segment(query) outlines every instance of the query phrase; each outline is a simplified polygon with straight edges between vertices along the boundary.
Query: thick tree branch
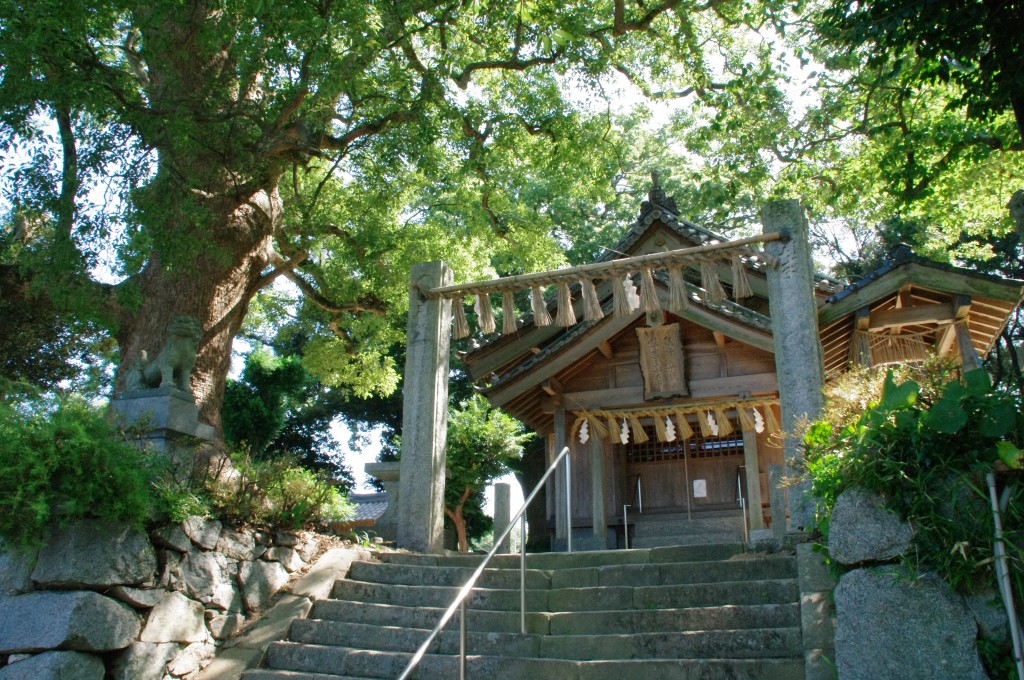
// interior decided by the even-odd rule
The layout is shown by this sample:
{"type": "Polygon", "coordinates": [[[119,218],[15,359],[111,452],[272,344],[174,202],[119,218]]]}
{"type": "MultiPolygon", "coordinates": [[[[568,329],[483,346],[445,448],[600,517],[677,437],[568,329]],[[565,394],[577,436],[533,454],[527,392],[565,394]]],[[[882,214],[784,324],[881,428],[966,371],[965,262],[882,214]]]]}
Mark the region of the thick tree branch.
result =
{"type": "Polygon", "coordinates": [[[80,180],[78,174],[78,154],[75,140],[70,109],[61,103],[54,107],[62,148],[62,170],[61,179],[62,183],[57,213],[58,227],[58,233],[63,237],[70,238],[74,224],[76,212],[76,198],[80,185],[80,180]]]}

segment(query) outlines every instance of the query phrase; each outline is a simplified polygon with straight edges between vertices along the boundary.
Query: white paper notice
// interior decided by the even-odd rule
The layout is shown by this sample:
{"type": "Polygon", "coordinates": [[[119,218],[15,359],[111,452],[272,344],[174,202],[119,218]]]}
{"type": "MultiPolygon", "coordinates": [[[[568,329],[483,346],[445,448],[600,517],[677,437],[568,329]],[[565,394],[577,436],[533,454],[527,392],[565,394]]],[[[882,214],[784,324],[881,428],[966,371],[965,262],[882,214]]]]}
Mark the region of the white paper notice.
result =
{"type": "Polygon", "coordinates": [[[693,494],[694,498],[703,498],[707,497],[707,488],[705,479],[694,479],[693,482],[693,494]]]}

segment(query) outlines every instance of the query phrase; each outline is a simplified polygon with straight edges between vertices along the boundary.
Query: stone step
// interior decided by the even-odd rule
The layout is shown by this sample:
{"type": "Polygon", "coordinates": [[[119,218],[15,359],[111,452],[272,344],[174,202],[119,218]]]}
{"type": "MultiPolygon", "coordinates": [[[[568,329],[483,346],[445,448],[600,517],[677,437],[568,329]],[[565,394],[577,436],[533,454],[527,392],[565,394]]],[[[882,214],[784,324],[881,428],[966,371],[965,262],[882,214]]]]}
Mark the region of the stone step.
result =
{"type": "Polygon", "coordinates": [[[634,538],[631,534],[630,543],[632,547],[637,548],[655,549],[664,547],[705,546],[720,544],[729,544],[733,543],[741,538],[741,532],[738,530],[734,532],[724,532],[697,534],[678,534],[658,536],[645,536],[634,538]]]}
{"type": "MultiPolygon", "coordinates": [[[[531,590],[570,587],[620,585],[664,585],[676,583],[714,582],[744,580],[755,578],[794,578],[796,574],[796,562],[794,557],[775,557],[752,559],[738,554],[731,559],[708,562],[672,562],[568,568],[547,571],[526,570],[526,587],[531,590]]],[[[473,573],[473,568],[453,566],[418,566],[377,562],[355,562],[348,577],[356,581],[384,584],[461,587],[473,573]]],[[[520,580],[519,569],[486,569],[478,582],[480,587],[491,589],[518,589],[520,580]]]]}
{"type": "MultiPolygon", "coordinates": [[[[616,610],[585,612],[527,612],[527,632],[534,634],[591,634],[794,627],[800,624],[799,604],[740,605],[646,610],[616,610]]],[[[445,609],[433,607],[410,607],[338,600],[323,600],[315,604],[308,618],[387,626],[431,629],[440,619],[445,609]]],[[[469,630],[503,633],[518,633],[520,628],[520,613],[468,609],[467,626],[469,630]]]]}
{"type": "Polygon", "coordinates": [[[632,522],[631,536],[681,535],[689,533],[696,534],[727,531],[742,532],[743,517],[738,509],[734,512],[724,513],[718,516],[687,519],[685,515],[681,516],[659,517],[658,516],[638,518],[632,522]]]}
{"type": "MultiPolygon", "coordinates": [[[[467,633],[467,649],[477,655],[585,660],[600,659],[677,658],[780,658],[795,657],[802,652],[800,629],[794,628],[679,631],[651,633],[585,635],[541,635],[471,631],[467,633]]],[[[320,620],[302,619],[293,623],[289,637],[291,642],[311,645],[341,647],[413,653],[427,637],[429,630],[320,620]]],[[[442,631],[431,647],[431,652],[437,654],[458,654],[460,641],[457,630],[442,631]]]]}
{"type": "MultiPolygon", "coordinates": [[[[527,590],[525,594],[527,611],[592,611],[610,609],[676,608],[733,605],[777,604],[796,602],[799,598],[797,583],[793,578],[709,583],[705,582],[667,585],[564,588],[552,590],[527,590]]],[[[439,586],[393,585],[344,580],[336,582],[332,594],[333,599],[347,600],[413,607],[447,607],[457,594],[459,588],[439,586]]],[[[474,609],[509,611],[519,611],[520,594],[514,590],[478,589],[471,594],[467,606],[474,609]]]]}
{"type": "MultiPolygon", "coordinates": [[[[420,566],[368,561],[353,562],[348,576],[351,580],[378,583],[460,587],[468,581],[476,568],[471,566],[420,566]]],[[[518,567],[514,569],[485,569],[477,583],[478,587],[492,589],[518,589],[520,585],[520,573],[518,567]]],[[[549,588],[551,579],[548,572],[529,568],[525,573],[526,589],[541,590],[549,588]]]]}
{"type": "Polygon", "coordinates": [[[709,562],[679,562],[630,565],[621,565],[553,570],[551,574],[551,588],[613,586],[631,585],[635,586],[734,581],[757,579],[775,579],[796,578],[796,558],[784,556],[754,559],[737,556],[732,559],[709,562]]]}
{"type": "MultiPolygon", "coordinates": [[[[535,678],[558,680],[732,680],[740,678],[747,680],[804,680],[803,659],[645,659],[582,661],[469,655],[467,659],[467,677],[494,680],[519,680],[535,678]]],[[[273,670],[247,671],[242,680],[336,680],[340,678],[397,678],[404,669],[412,655],[401,653],[347,649],[332,653],[325,650],[339,649],[289,643],[276,643],[268,649],[267,662],[273,670]]],[[[432,680],[457,677],[458,657],[447,655],[427,654],[412,676],[417,680],[432,680]]]]}
{"type": "MultiPolygon", "coordinates": [[[[711,545],[688,545],[648,549],[612,550],[565,553],[532,553],[527,555],[527,569],[547,570],[629,564],[642,564],[666,562],[699,561],[709,561],[727,559],[744,551],[737,536],[731,543],[719,543],[711,545]]],[[[382,552],[374,555],[380,562],[426,566],[437,566],[476,567],[485,555],[475,554],[463,554],[429,555],[397,552],[387,553],[382,552]]],[[[503,554],[495,556],[489,565],[495,568],[519,568],[520,559],[518,555],[503,554]]]]}

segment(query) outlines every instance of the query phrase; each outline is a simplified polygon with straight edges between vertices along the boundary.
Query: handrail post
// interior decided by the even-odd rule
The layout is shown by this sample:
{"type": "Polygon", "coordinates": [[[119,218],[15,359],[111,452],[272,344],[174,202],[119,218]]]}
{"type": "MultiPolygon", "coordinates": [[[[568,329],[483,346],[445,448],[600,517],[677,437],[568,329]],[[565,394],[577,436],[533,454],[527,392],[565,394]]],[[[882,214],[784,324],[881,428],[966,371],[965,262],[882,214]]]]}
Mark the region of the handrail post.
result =
{"type": "Polygon", "coordinates": [[[521,633],[526,635],[526,599],[525,595],[526,569],[526,518],[524,512],[520,519],[520,615],[521,633]]]}
{"type": "Polygon", "coordinates": [[[459,674],[459,680],[465,680],[466,674],[466,631],[467,627],[466,616],[467,612],[466,607],[466,600],[462,599],[460,606],[460,651],[459,674]]]}
{"type": "Polygon", "coordinates": [[[461,588],[438,622],[410,659],[398,680],[407,680],[424,656],[428,648],[459,609],[461,613],[460,634],[460,678],[465,678],[465,642],[466,600],[480,577],[500,546],[513,530],[515,521],[520,519],[522,535],[521,560],[522,574],[520,583],[521,593],[521,627],[525,633],[525,513],[530,504],[536,497],[560,463],[562,457],[568,457],[570,451],[569,447],[564,447],[554,459],[528,496],[518,512],[495,540],[495,544],[476,568],[468,580],[461,588]]]}
{"type": "Polygon", "coordinates": [[[567,538],[567,552],[572,554],[572,504],[571,481],[571,455],[567,455],[565,459],[566,495],[566,516],[567,538]]]}
{"type": "Polygon", "coordinates": [[[624,529],[624,549],[629,549],[628,519],[628,504],[624,504],[623,507],[624,529]]]}
{"type": "Polygon", "coordinates": [[[642,493],[642,489],[641,478],[638,474],[637,481],[637,493],[638,499],[639,511],[641,514],[643,510],[642,493]]]}

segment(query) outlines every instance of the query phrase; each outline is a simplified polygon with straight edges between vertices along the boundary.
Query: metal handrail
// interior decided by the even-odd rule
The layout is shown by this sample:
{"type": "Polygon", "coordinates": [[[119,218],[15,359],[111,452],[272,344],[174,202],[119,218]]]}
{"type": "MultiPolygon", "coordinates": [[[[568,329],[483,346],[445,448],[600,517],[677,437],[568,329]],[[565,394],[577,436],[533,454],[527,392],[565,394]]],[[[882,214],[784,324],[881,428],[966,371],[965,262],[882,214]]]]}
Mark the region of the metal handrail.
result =
{"type": "MultiPolygon", "coordinates": [[[[407,680],[425,655],[427,650],[454,615],[456,608],[460,609],[460,652],[459,675],[460,680],[465,680],[466,642],[466,611],[465,602],[486,567],[510,533],[516,522],[520,521],[521,538],[520,545],[520,623],[521,633],[526,634],[525,610],[525,511],[558,465],[569,453],[569,447],[564,447],[547,469],[519,510],[499,537],[494,540],[494,545],[478,566],[469,579],[462,587],[437,624],[410,660],[398,680],[407,680]]],[[[571,515],[571,501],[568,509],[571,515]]]]}

